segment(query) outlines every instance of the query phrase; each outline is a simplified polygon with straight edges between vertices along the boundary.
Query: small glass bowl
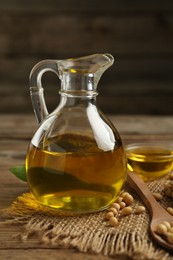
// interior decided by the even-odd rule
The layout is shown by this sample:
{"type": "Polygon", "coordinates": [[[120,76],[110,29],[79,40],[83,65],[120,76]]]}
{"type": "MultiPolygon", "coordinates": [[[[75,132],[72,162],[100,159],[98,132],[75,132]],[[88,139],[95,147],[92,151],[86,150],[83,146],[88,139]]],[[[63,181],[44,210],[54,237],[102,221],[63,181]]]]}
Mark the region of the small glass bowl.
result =
{"type": "Polygon", "coordinates": [[[163,176],[171,172],[173,168],[173,147],[163,144],[156,143],[152,142],[154,143],[138,143],[130,144],[125,147],[126,153],[127,162],[127,166],[128,170],[133,171],[140,175],[141,178],[145,181],[150,181],[163,176]]]}

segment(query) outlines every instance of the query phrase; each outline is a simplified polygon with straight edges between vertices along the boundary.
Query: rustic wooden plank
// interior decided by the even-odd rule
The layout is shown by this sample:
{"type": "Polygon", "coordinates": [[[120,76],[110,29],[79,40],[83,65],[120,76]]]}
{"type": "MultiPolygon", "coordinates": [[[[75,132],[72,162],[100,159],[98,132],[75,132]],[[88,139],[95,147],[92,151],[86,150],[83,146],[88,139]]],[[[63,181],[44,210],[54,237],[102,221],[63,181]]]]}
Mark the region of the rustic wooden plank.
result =
{"type": "MultiPolygon", "coordinates": [[[[69,260],[82,260],[80,259],[89,260],[102,260],[111,259],[111,257],[108,257],[101,255],[86,254],[82,253],[76,252],[73,250],[52,249],[22,249],[14,250],[16,249],[3,249],[1,250],[0,251],[0,255],[1,259],[10,259],[12,255],[13,256],[13,260],[23,259],[26,260],[35,259],[39,260],[48,259],[69,260]]],[[[127,260],[127,258],[122,256],[121,260],[127,260]]],[[[119,260],[121,258],[117,257],[114,257],[115,260],[119,260]]]]}
{"type": "MultiPolygon", "coordinates": [[[[74,56],[78,56],[90,54],[96,52],[111,52],[118,61],[116,66],[110,69],[100,82],[106,87],[99,89],[100,94],[98,102],[102,110],[108,113],[134,113],[172,114],[172,90],[173,44],[173,36],[172,32],[173,24],[173,2],[170,0],[160,1],[162,0],[140,1],[134,0],[129,3],[127,0],[118,1],[110,0],[109,4],[105,1],[84,1],[74,0],[73,2],[65,0],[58,3],[54,0],[49,1],[31,0],[32,2],[12,0],[8,1],[2,0],[0,4],[0,57],[1,61],[0,72],[1,83],[0,92],[0,112],[16,112],[31,113],[32,109],[29,97],[28,78],[31,69],[36,62],[42,59],[55,57],[59,59],[74,56]],[[16,97],[14,102],[10,97],[10,95],[16,97]],[[170,103],[170,105],[164,106],[160,104],[170,103]],[[139,103],[140,109],[135,110],[139,103]],[[118,101],[112,97],[118,97],[118,101]]],[[[48,106],[51,112],[54,109],[54,84],[59,84],[56,78],[52,76],[45,76],[45,83],[51,86],[46,94],[48,106]]]]}
{"type": "MultiPolygon", "coordinates": [[[[169,58],[163,57],[155,57],[157,58],[147,57],[144,58],[136,57],[127,58],[119,56],[115,51],[112,55],[113,55],[115,60],[113,66],[108,69],[103,75],[100,81],[99,85],[108,85],[115,84],[123,82],[128,84],[128,82],[133,82],[130,84],[137,84],[133,87],[139,91],[146,85],[147,85],[149,81],[157,82],[158,88],[162,86],[166,81],[166,84],[170,84],[169,86],[165,85],[166,90],[170,88],[172,90],[171,86],[173,81],[173,75],[172,70],[173,64],[173,60],[170,56],[169,58]],[[135,81],[140,81],[144,83],[140,88],[135,81]]],[[[3,84],[6,85],[18,86],[21,90],[26,90],[29,94],[29,75],[34,65],[43,59],[56,59],[58,60],[67,58],[67,54],[60,53],[56,53],[56,54],[49,56],[42,55],[38,58],[33,56],[28,58],[27,55],[23,57],[2,57],[0,61],[0,71],[1,87],[3,88],[3,84]]],[[[43,83],[50,87],[60,87],[60,82],[55,74],[50,72],[44,74],[43,79],[43,83]]],[[[112,89],[117,89],[116,84],[112,89]]],[[[69,53],[69,57],[71,57],[72,53],[69,53]]],[[[80,53],[79,56],[83,54],[80,53]]],[[[4,86],[6,88],[9,86],[4,86]]]]}
{"type": "MultiPolygon", "coordinates": [[[[115,100],[117,96],[138,96],[143,95],[143,98],[155,96],[155,98],[162,96],[167,96],[172,97],[173,93],[172,80],[162,80],[157,79],[155,80],[136,79],[131,79],[125,78],[120,80],[112,79],[112,80],[108,77],[101,80],[99,84],[97,89],[99,94],[98,99],[100,96],[107,97],[114,96],[115,100]]],[[[16,103],[16,106],[23,102],[23,106],[30,106],[31,102],[29,88],[29,84],[24,86],[25,83],[21,84],[14,84],[2,84],[0,91],[1,106],[7,104],[5,99],[11,100],[11,104],[16,103]],[[11,98],[15,95],[15,99],[11,98]]],[[[44,82],[43,80],[43,87],[45,91],[44,95],[48,102],[53,102],[55,107],[57,107],[60,96],[59,92],[60,88],[60,82],[55,82],[59,79],[55,78],[57,79],[44,82]]]]}
{"type": "MultiPolygon", "coordinates": [[[[98,89],[99,93],[98,100],[99,104],[104,111],[111,113],[136,113],[135,107],[141,101],[143,105],[137,112],[138,113],[172,114],[172,108],[171,106],[173,94],[173,90],[172,86],[173,82],[173,73],[172,75],[173,60],[169,59],[134,59],[130,60],[120,58],[119,61],[115,54],[115,63],[102,77],[99,83],[98,89]],[[170,101],[167,106],[159,105],[166,101],[170,101]],[[131,96],[133,102],[131,107],[131,96]],[[146,107],[146,101],[148,104],[146,107]]],[[[30,58],[10,59],[4,59],[1,60],[0,73],[1,82],[0,95],[0,112],[21,112],[32,113],[31,101],[29,95],[29,74],[32,68],[39,60],[30,58]],[[15,95],[15,99],[11,98],[15,95]]],[[[45,89],[45,96],[51,112],[59,102],[59,96],[58,92],[60,88],[60,82],[56,75],[52,73],[46,73],[43,77],[43,85],[45,89]]]]}
{"type": "MultiPolygon", "coordinates": [[[[172,86],[173,82],[173,73],[172,75],[173,60],[169,59],[131,59],[133,60],[119,58],[119,61],[115,54],[115,63],[102,77],[98,86],[99,95],[97,99],[99,105],[102,110],[108,113],[126,114],[127,113],[134,113],[172,114],[173,90],[172,86]],[[167,102],[167,106],[163,106],[164,102],[167,102]],[[135,109],[140,105],[140,109],[135,109]]],[[[0,112],[3,113],[19,112],[28,113],[32,113],[32,108],[29,91],[29,74],[32,68],[39,60],[33,58],[7,59],[1,59],[0,74],[1,81],[0,94],[0,112]]],[[[56,75],[52,73],[46,73],[43,77],[43,85],[45,89],[45,96],[48,107],[51,112],[59,103],[59,96],[58,92],[60,88],[60,82],[56,75]]]]}
{"type": "MultiPolygon", "coordinates": [[[[127,114],[151,114],[156,115],[160,114],[164,115],[169,114],[173,114],[173,109],[172,105],[173,99],[173,94],[172,81],[168,84],[164,84],[158,81],[153,83],[149,82],[140,81],[133,84],[132,82],[120,83],[110,86],[104,85],[102,88],[101,84],[98,89],[99,91],[99,95],[97,98],[98,107],[106,113],[127,114]]],[[[0,113],[32,113],[33,111],[31,102],[29,94],[29,87],[24,89],[14,85],[15,86],[5,86],[0,88],[0,113]]],[[[45,93],[45,97],[47,105],[49,112],[51,112],[58,106],[60,97],[58,93],[58,88],[54,87],[50,88],[45,93]]]]}
{"type": "Polygon", "coordinates": [[[2,175],[2,170],[6,169],[10,170],[9,169],[15,165],[24,165],[25,163],[26,156],[28,147],[30,143],[32,136],[27,140],[17,139],[17,137],[16,136],[16,140],[10,140],[10,136],[9,135],[9,139],[1,140],[0,141],[1,148],[0,151],[1,172],[2,175]]]}
{"type": "MultiPolygon", "coordinates": [[[[162,116],[140,115],[108,115],[108,116],[118,129],[122,135],[128,135],[154,135],[152,134],[159,135],[173,135],[173,115],[167,116],[162,116]]],[[[0,131],[0,136],[1,144],[3,148],[10,146],[11,138],[14,140],[16,147],[21,147],[21,151],[23,148],[22,141],[28,142],[32,136],[34,132],[38,126],[34,116],[34,114],[25,115],[23,114],[0,114],[0,120],[1,124],[0,131]],[[16,142],[19,142],[19,146],[17,146],[16,142]],[[7,145],[9,139],[9,146],[7,145]],[[21,144],[20,140],[21,138],[21,144]]],[[[14,143],[12,139],[12,144],[14,143]]]]}
{"type": "Polygon", "coordinates": [[[35,118],[34,113],[31,115],[20,114],[14,115],[16,114],[11,115],[5,114],[0,114],[1,121],[0,134],[0,138],[3,140],[1,141],[7,143],[6,139],[9,140],[9,144],[10,146],[11,138],[13,142],[13,139],[17,139],[19,143],[19,147],[20,147],[20,143],[19,140],[26,140],[28,143],[28,140],[30,140],[34,133],[34,132],[38,126],[35,118]]]}
{"type": "Polygon", "coordinates": [[[173,114],[173,110],[172,103],[173,97],[168,95],[166,96],[143,96],[139,95],[133,96],[121,96],[121,95],[113,97],[109,96],[105,97],[101,96],[98,100],[98,104],[101,109],[106,113],[128,114],[131,115],[139,114],[164,115],[171,115],[173,114]]]}
{"type": "Polygon", "coordinates": [[[149,0],[141,1],[133,0],[129,2],[128,0],[123,0],[119,1],[115,0],[104,1],[94,0],[96,1],[91,0],[85,1],[75,0],[71,1],[65,0],[57,2],[56,0],[51,0],[47,1],[37,0],[38,1],[32,0],[28,1],[8,0],[8,2],[5,0],[1,0],[0,5],[0,10],[4,11],[5,10],[14,11],[18,10],[23,11],[32,11],[36,10],[40,12],[43,11],[66,11],[67,9],[73,11],[95,11],[119,11],[117,12],[126,11],[169,11],[173,10],[173,4],[171,0],[164,0],[164,2],[161,0],[149,0]]]}
{"type": "Polygon", "coordinates": [[[6,13],[2,13],[0,17],[0,40],[0,50],[1,54],[15,55],[19,55],[22,53],[30,55],[40,55],[41,53],[47,56],[58,52],[67,53],[83,53],[108,52],[123,54],[134,54],[138,55],[145,54],[173,54],[173,36],[172,32],[173,24],[173,16],[169,14],[162,14],[162,16],[148,14],[134,15],[129,15],[123,14],[110,16],[108,12],[104,16],[93,13],[90,14],[89,19],[87,15],[76,15],[70,14],[66,15],[62,14],[57,15],[56,13],[51,15],[34,13],[31,15],[23,12],[21,13],[14,13],[10,14],[6,13]]]}

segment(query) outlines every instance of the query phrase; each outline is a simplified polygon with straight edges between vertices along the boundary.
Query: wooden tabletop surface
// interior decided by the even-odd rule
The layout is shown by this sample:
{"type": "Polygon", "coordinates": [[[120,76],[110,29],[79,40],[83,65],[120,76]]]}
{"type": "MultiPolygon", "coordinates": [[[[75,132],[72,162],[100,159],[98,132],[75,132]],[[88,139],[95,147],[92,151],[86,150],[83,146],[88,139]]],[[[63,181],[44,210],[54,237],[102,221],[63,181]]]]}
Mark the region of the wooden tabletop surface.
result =
{"type": "MultiPolygon", "coordinates": [[[[34,115],[12,114],[0,114],[0,179],[0,209],[4,209],[10,206],[17,196],[28,190],[27,184],[18,179],[10,173],[9,168],[15,165],[19,165],[24,164],[25,157],[28,145],[37,126],[37,124],[34,115]]],[[[119,132],[125,145],[129,143],[135,142],[155,140],[173,145],[173,116],[124,116],[117,116],[109,116],[119,132]]],[[[73,259],[77,260],[82,258],[85,259],[98,259],[98,255],[92,255],[79,253],[72,250],[44,248],[43,245],[39,244],[34,238],[24,243],[23,243],[13,236],[19,231],[19,226],[8,226],[0,225],[0,259],[43,259],[73,259]]],[[[109,257],[99,255],[99,259],[109,259],[109,257]]],[[[4,218],[1,213],[0,217],[0,221],[4,221],[4,218]]]]}

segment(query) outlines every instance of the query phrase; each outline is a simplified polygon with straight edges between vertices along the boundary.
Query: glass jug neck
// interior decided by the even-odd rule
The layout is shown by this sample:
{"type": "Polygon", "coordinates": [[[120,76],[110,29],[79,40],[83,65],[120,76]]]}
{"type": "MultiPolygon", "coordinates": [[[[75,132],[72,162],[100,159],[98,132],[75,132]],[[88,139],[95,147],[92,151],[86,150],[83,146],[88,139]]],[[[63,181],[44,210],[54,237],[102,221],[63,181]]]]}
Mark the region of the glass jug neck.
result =
{"type": "Polygon", "coordinates": [[[63,72],[61,76],[60,75],[61,83],[61,87],[60,94],[63,96],[82,97],[90,97],[95,96],[98,94],[97,89],[97,83],[95,79],[94,74],[89,73],[89,74],[80,73],[72,72],[63,72]]]}

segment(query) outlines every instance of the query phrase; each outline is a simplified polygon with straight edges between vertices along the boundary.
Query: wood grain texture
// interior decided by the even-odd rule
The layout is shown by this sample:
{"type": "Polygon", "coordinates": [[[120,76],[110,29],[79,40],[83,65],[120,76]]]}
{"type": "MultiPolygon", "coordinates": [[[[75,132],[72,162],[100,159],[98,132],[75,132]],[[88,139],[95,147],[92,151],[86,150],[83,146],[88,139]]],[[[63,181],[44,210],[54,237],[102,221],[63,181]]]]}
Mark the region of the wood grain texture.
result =
{"type": "MultiPolygon", "coordinates": [[[[23,249],[16,250],[12,249],[7,251],[8,250],[0,250],[0,255],[1,259],[22,259],[27,260],[34,259],[38,260],[49,259],[54,260],[52,259],[65,260],[82,260],[80,259],[89,260],[95,260],[100,259],[98,260],[103,260],[112,259],[101,255],[86,255],[82,253],[78,253],[71,250],[64,252],[64,250],[58,249],[34,249],[24,248],[26,249],[21,250],[23,249]],[[15,257],[11,258],[12,254],[14,256],[15,254],[15,257]]],[[[122,260],[128,260],[127,258],[122,256],[122,260]]],[[[119,260],[119,258],[114,258],[115,260],[119,260]]]]}
{"type": "MultiPolygon", "coordinates": [[[[111,52],[115,58],[115,64],[105,73],[100,82],[99,90],[101,97],[99,101],[99,105],[106,113],[128,114],[151,114],[155,115],[160,114],[164,115],[169,114],[173,114],[173,110],[170,104],[173,102],[173,70],[173,2],[170,0],[130,1],[126,0],[92,1],[67,0],[63,1],[43,1],[39,0],[23,1],[12,0],[8,1],[2,0],[0,3],[0,113],[28,113],[32,112],[29,94],[28,77],[32,68],[38,61],[49,58],[52,59],[63,59],[71,57],[77,57],[98,52],[111,52]]],[[[58,96],[55,102],[56,85],[59,89],[59,83],[56,77],[52,75],[44,75],[44,86],[47,87],[46,95],[48,106],[52,110],[58,103],[58,96]]]]}
{"type": "Polygon", "coordinates": [[[25,10],[33,12],[33,6],[36,11],[53,11],[51,12],[58,11],[67,11],[67,5],[71,11],[92,11],[90,10],[98,11],[102,10],[103,12],[108,11],[115,11],[119,12],[124,11],[149,11],[147,12],[156,11],[173,11],[173,5],[172,1],[168,0],[163,1],[161,0],[148,0],[144,1],[132,0],[129,5],[129,0],[124,0],[120,1],[116,0],[103,1],[95,0],[94,1],[90,0],[86,1],[75,0],[72,2],[67,0],[59,1],[58,4],[56,0],[43,1],[41,0],[34,1],[36,0],[30,0],[30,2],[26,1],[10,0],[9,1],[1,0],[0,5],[0,10],[7,10],[14,11],[19,10],[23,11],[25,10]]]}
{"type": "Polygon", "coordinates": [[[169,14],[158,15],[150,14],[131,14],[111,15],[108,13],[101,15],[93,13],[83,14],[46,14],[33,13],[32,15],[23,12],[19,13],[1,14],[0,19],[1,28],[0,31],[0,52],[6,54],[20,56],[22,49],[22,53],[27,55],[40,56],[43,54],[47,56],[63,53],[63,56],[70,57],[70,53],[77,56],[79,53],[85,54],[99,52],[105,52],[118,53],[122,55],[157,55],[169,54],[173,55],[173,17],[169,14]]]}

